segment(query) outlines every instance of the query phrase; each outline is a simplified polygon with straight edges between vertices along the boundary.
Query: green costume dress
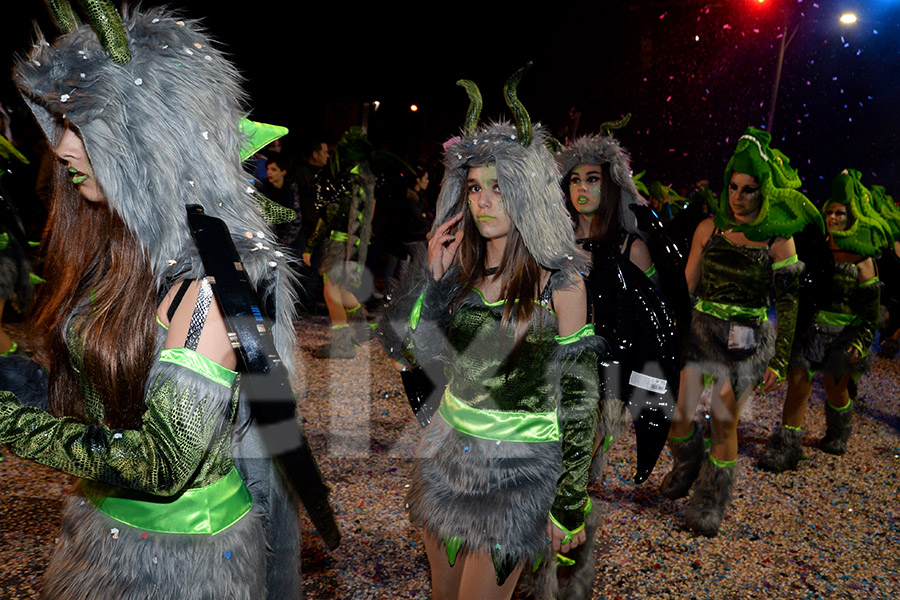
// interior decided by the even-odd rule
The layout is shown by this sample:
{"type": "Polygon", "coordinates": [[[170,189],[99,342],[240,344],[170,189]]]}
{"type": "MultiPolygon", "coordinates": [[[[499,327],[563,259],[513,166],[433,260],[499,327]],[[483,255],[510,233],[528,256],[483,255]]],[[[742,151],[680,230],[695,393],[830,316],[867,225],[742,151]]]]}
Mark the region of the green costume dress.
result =
{"type": "Polygon", "coordinates": [[[877,276],[860,284],[858,265],[845,262],[836,262],[830,295],[813,317],[813,321],[805,331],[799,332],[791,361],[791,368],[802,368],[811,372],[820,371],[832,375],[837,381],[849,374],[857,378],[868,370],[871,364],[869,352],[880,317],[880,283],[877,276]],[[851,362],[847,351],[853,346],[857,349],[862,360],[851,362]]]}
{"type": "Polygon", "coordinates": [[[729,381],[738,397],[744,390],[759,383],[768,367],[781,377],[786,375],[798,307],[799,277],[802,267],[795,256],[776,264],[770,259],[769,246],[757,247],[741,246],[730,241],[717,230],[704,247],[701,262],[701,276],[695,293],[697,298],[694,308],[691,330],[685,341],[685,361],[694,364],[706,373],[729,381]],[[767,315],[770,291],[774,289],[776,301],[777,335],[767,315]]]}
{"type": "MultiPolygon", "coordinates": [[[[79,494],[68,497],[58,541],[44,578],[42,598],[173,598],[177,597],[256,598],[266,585],[265,541],[262,521],[252,507],[251,497],[233,463],[231,447],[232,428],[238,406],[239,376],[188,348],[162,349],[166,332],[161,324],[156,346],[161,349],[147,379],[144,420],[138,430],[111,429],[104,424],[103,404],[90,381],[81,379],[85,418],[55,417],[39,407],[23,405],[12,393],[0,392],[0,439],[19,455],[83,478],[79,494]],[[198,582],[177,590],[173,596],[172,582],[198,582]]],[[[68,344],[72,368],[81,373],[82,353],[76,326],[70,325],[68,344]]]]}
{"type": "Polygon", "coordinates": [[[408,500],[412,520],[422,523],[446,545],[451,565],[460,549],[492,554],[500,584],[517,565],[536,562],[548,548],[545,531],[548,515],[570,532],[582,529],[589,505],[586,489],[596,427],[598,394],[597,339],[590,324],[568,338],[557,337],[557,322],[549,300],[553,288],[549,285],[535,311],[520,349],[512,354],[513,333],[500,326],[504,302],[486,302],[477,289],[467,294],[457,306],[440,300],[453,297],[433,292],[457,275],[452,269],[439,284],[428,284],[410,324],[406,354],[414,363],[432,357],[428,329],[436,324],[432,319],[448,314],[445,372],[448,382],[440,408],[421,439],[408,500]]]}

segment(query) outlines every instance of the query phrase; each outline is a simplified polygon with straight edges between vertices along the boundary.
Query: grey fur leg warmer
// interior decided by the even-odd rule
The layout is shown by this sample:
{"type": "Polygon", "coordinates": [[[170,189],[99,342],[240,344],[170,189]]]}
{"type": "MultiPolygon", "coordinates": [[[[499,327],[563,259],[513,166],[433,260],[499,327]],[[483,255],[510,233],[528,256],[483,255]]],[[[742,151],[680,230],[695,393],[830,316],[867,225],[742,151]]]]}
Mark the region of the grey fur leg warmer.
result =
{"type": "Polygon", "coordinates": [[[776,473],[796,469],[802,456],[801,440],[802,436],[802,430],[781,426],[773,434],[770,439],[765,453],[758,463],[759,467],[764,470],[776,473]]]}
{"type": "Polygon", "coordinates": [[[351,312],[347,312],[348,321],[349,325],[352,330],[354,338],[357,344],[361,344],[372,338],[372,329],[369,325],[367,311],[363,305],[359,303],[358,307],[351,312]]]}
{"type": "Polygon", "coordinates": [[[686,497],[690,490],[701,469],[701,464],[705,455],[705,446],[700,426],[694,422],[694,429],[690,438],[683,441],[674,441],[670,439],[668,443],[674,462],[671,470],[664,478],[660,485],[660,493],[667,498],[674,499],[686,497]]]}
{"type": "Polygon", "coordinates": [[[354,343],[353,331],[349,325],[332,328],[331,333],[331,339],[329,343],[316,348],[316,357],[321,358],[344,359],[351,359],[355,357],[356,349],[354,343]]]}
{"type": "Polygon", "coordinates": [[[847,444],[852,432],[852,420],[853,410],[852,403],[844,410],[837,410],[829,403],[825,401],[826,432],[820,443],[820,449],[830,454],[843,455],[847,449],[847,444]]]}
{"type": "Polygon", "coordinates": [[[726,508],[732,497],[732,492],[736,473],[734,465],[727,467],[718,467],[710,460],[705,460],[702,465],[699,476],[694,486],[690,505],[684,514],[686,525],[694,532],[707,537],[715,537],[718,533],[726,508]]]}

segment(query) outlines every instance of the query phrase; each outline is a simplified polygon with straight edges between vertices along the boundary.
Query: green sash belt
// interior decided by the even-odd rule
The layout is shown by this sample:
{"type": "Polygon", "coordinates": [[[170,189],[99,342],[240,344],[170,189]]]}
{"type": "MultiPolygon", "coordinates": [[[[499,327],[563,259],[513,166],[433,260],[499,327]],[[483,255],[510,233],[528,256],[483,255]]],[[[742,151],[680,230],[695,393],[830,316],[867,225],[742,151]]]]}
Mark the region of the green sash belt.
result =
{"type": "Polygon", "coordinates": [[[764,322],[768,319],[766,307],[759,308],[740,306],[704,300],[700,299],[695,303],[694,309],[719,319],[724,320],[750,320],[757,319],[764,322]]]}
{"type": "Polygon", "coordinates": [[[560,430],[556,412],[525,413],[472,408],[454,396],[447,387],[444,394],[443,401],[438,410],[447,423],[459,431],[477,438],[511,442],[554,442],[560,440],[560,430]]]}
{"type": "Polygon", "coordinates": [[[252,499],[237,470],[233,468],[231,472],[210,485],[195,489],[190,489],[175,497],[165,497],[142,494],[122,488],[112,488],[117,495],[103,495],[108,489],[105,485],[101,488],[86,480],[83,486],[86,497],[103,513],[115,520],[144,531],[174,534],[216,534],[228,528],[250,511],[252,499]]]}
{"type": "Polygon", "coordinates": [[[815,322],[820,324],[844,327],[855,325],[859,325],[861,323],[861,319],[858,315],[832,312],[823,310],[819,310],[816,314],[814,320],[815,322]]]}

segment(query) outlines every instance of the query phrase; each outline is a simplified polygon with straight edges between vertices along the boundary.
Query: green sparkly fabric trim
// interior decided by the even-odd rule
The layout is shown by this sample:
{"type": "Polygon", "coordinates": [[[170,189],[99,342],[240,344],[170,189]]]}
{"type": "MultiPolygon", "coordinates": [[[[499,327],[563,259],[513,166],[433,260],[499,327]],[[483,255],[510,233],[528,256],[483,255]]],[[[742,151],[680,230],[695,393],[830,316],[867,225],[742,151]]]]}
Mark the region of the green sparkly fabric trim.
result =
{"type": "Polygon", "coordinates": [[[700,299],[695,303],[694,309],[719,319],[724,320],[750,320],[757,319],[765,322],[768,318],[766,307],[754,308],[709,301],[700,299]]]}
{"type": "Polygon", "coordinates": [[[827,403],[830,408],[837,412],[844,412],[848,410],[852,407],[852,400],[842,407],[837,407],[832,404],[829,402],[827,403]]]}
{"type": "Polygon", "coordinates": [[[176,348],[172,349],[163,349],[160,354],[159,361],[176,364],[188,369],[214,382],[229,388],[231,387],[237,375],[235,371],[228,369],[191,349],[185,348],[176,348]]]}
{"type": "Polygon", "coordinates": [[[874,277],[859,284],[859,288],[864,288],[874,284],[880,281],[879,277],[877,276],[874,277]]]}
{"type": "Polygon", "coordinates": [[[156,315],[156,319],[157,323],[167,331],[168,331],[169,327],[163,323],[163,322],[158,315],[156,315]]]}
{"type": "Polygon", "coordinates": [[[791,425],[784,424],[783,426],[784,428],[792,431],[796,431],[798,432],[802,430],[802,428],[798,426],[789,426],[791,425]]]}
{"type": "Polygon", "coordinates": [[[557,411],[527,413],[480,409],[471,407],[453,395],[449,389],[445,389],[443,400],[439,408],[440,414],[451,427],[463,433],[482,439],[510,442],[526,442],[530,443],[559,442],[561,435],[557,411]]]}
{"type": "Polygon", "coordinates": [[[819,310],[814,317],[814,321],[820,324],[844,327],[861,324],[861,318],[857,315],[827,311],[823,310],[819,310]]]}

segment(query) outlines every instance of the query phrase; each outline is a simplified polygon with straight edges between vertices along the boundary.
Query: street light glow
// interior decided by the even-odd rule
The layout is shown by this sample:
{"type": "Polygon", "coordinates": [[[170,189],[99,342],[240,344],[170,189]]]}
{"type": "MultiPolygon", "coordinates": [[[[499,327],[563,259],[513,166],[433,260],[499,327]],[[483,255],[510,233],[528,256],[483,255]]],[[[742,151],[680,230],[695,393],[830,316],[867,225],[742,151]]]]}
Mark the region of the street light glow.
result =
{"type": "Polygon", "coordinates": [[[844,24],[852,24],[857,22],[857,16],[853,13],[844,13],[840,18],[840,22],[844,24]]]}

